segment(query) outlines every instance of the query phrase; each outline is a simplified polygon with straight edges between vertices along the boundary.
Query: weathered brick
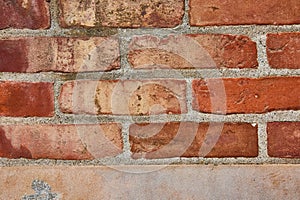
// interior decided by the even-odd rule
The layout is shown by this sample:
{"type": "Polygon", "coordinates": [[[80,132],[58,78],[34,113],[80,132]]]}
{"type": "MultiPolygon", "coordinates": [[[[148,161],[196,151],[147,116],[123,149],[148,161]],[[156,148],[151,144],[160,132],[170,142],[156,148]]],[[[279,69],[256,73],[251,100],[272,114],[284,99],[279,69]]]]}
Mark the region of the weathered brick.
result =
{"type": "Polygon", "coordinates": [[[210,113],[225,113],[229,114],[238,113],[265,113],[270,111],[283,110],[296,110],[300,109],[300,101],[299,97],[300,93],[300,77],[267,77],[263,78],[239,78],[209,79],[193,80],[193,109],[201,112],[210,113]]]}
{"type": "Polygon", "coordinates": [[[53,83],[41,82],[36,83],[22,82],[12,82],[6,81],[8,82],[0,82],[0,116],[25,117],[30,117],[34,116],[43,117],[48,117],[53,116],[54,112],[54,104],[53,83]]]}
{"type": "Polygon", "coordinates": [[[195,69],[202,68],[257,68],[258,65],[257,60],[257,55],[256,44],[247,37],[239,35],[205,34],[193,34],[191,35],[171,35],[166,38],[160,38],[148,35],[134,37],[129,47],[128,59],[133,68],[141,69],[164,68],[186,69],[195,68],[195,69]]]}
{"type": "Polygon", "coordinates": [[[45,29],[49,28],[50,24],[50,19],[49,8],[48,4],[46,0],[20,0],[16,1],[6,0],[0,0],[0,29],[11,28],[17,28],[21,29],[25,28],[32,29],[45,29]]]}
{"type": "Polygon", "coordinates": [[[205,165],[183,165],[185,166],[172,165],[167,167],[159,166],[113,166],[113,168],[100,166],[57,166],[1,167],[0,174],[0,199],[20,199],[26,195],[32,195],[40,193],[40,197],[45,197],[46,194],[55,194],[61,199],[101,199],[105,200],[116,199],[172,199],[176,200],[185,199],[248,199],[252,200],[259,199],[298,199],[300,194],[299,187],[300,181],[300,165],[221,165],[217,166],[205,165]],[[47,189],[39,186],[48,185],[47,189]],[[35,179],[37,184],[32,184],[35,179]],[[150,173],[145,173],[148,171],[153,171],[150,173]]]}
{"type": "Polygon", "coordinates": [[[121,153],[123,144],[121,134],[121,130],[118,124],[112,124],[90,125],[4,125],[0,126],[0,136],[1,140],[0,145],[0,157],[13,158],[46,159],[62,159],[77,160],[99,158],[110,156],[115,156],[121,153]]]}
{"type": "Polygon", "coordinates": [[[273,157],[290,158],[300,158],[300,122],[270,122],[272,123],[268,123],[267,127],[268,141],[268,152],[269,156],[273,157]]]}
{"type": "Polygon", "coordinates": [[[138,158],[143,157],[151,159],[156,158],[181,157],[254,157],[258,155],[258,142],[257,127],[244,123],[224,123],[224,127],[222,123],[199,123],[201,124],[190,122],[167,122],[169,123],[139,124],[130,125],[130,137],[131,149],[134,158],[138,158]]]}
{"type": "Polygon", "coordinates": [[[101,71],[106,71],[119,68],[119,47],[117,38],[113,37],[106,38],[102,37],[84,38],[49,37],[51,38],[43,37],[34,37],[30,38],[13,38],[0,40],[0,71],[5,72],[44,72],[48,71],[67,72],[101,71]]]}
{"type": "Polygon", "coordinates": [[[255,24],[300,24],[300,0],[290,0],[286,1],[278,0],[248,0],[244,1],[240,0],[190,0],[190,23],[192,26],[221,25],[232,25],[255,24]]]}
{"type": "Polygon", "coordinates": [[[133,28],[142,27],[173,27],[178,25],[182,22],[182,18],[184,13],[184,0],[151,0],[153,1],[143,0],[136,1],[128,0],[109,0],[91,1],[69,0],[60,0],[60,22],[61,26],[66,27],[82,26],[85,27],[129,27],[133,28]]]}
{"type": "Polygon", "coordinates": [[[141,81],[137,80],[119,81],[111,81],[107,80],[99,81],[79,80],[81,81],[67,81],[62,87],[60,94],[59,101],[62,112],[69,113],[107,114],[126,115],[143,115],[167,113],[168,114],[178,114],[186,112],[186,100],[185,96],[186,92],[186,86],[185,81],[175,80],[145,80],[141,81]]]}
{"type": "Polygon", "coordinates": [[[269,64],[272,68],[283,68],[296,69],[300,69],[300,33],[279,33],[275,34],[268,34],[267,37],[267,53],[269,64]]]}

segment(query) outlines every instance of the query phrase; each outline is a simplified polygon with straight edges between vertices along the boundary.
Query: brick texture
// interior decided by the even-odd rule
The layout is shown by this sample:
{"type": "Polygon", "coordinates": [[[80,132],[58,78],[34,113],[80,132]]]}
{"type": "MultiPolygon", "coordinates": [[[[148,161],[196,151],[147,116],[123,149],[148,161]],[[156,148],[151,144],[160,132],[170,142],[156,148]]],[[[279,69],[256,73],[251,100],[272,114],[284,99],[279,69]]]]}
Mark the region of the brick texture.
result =
{"type": "Polygon", "coordinates": [[[61,166],[55,167],[51,166],[9,167],[1,167],[0,174],[0,199],[21,199],[23,196],[36,194],[32,187],[33,180],[41,180],[48,184],[51,191],[47,190],[44,192],[50,193],[54,193],[62,199],[101,199],[105,200],[116,199],[122,199],[126,200],[137,199],[172,199],[176,200],[185,199],[201,199],[205,193],[205,199],[248,199],[252,200],[259,199],[298,199],[300,194],[299,187],[300,172],[299,165],[221,165],[217,166],[205,165],[183,165],[185,166],[172,165],[167,167],[157,166],[134,166],[113,166],[115,168],[99,166],[61,166]],[[154,171],[151,173],[141,173],[141,172],[154,171]]]}
{"type": "Polygon", "coordinates": [[[185,92],[186,86],[185,81],[173,80],[154,81],[149,80],[137,81],[132,80],[130,81],[87,81],[83,80],[81,81],[70,81],[65,83],[62,87],[60,94],[59,101],[62,112],[69,113],[107,114],[126,115],[139,115],[160,114],[164,113],[171,114],[178,114],[187,112],[186,105],[185,92]]]}
{"type": "Polygon", "coordinates": [[[10,125],[0,126],[0,135],[1,139],[0,146],[0,157],[11,158],[22,158],[39,159],[43,158],[54,159],[59,159],[78,160],[100,158],[111,156],[115,156],[122,152],[122,145],[121,130],[117,124],[102,124],[100,125],[10,125]]]}
{"type": "Polygon", "coordinates": [[[300,51],[300,0],[47,0],[0,0],[0,200],[59,199],[179,199],[273,199],[300,199],[300,51]]]}
{"type": "Polygon", "coordinates": [[[14,38],[0,40],[0,54],[1,58],[0,63],[0,71],[5,72],[44,72],[48,71],[67,72],[101,71],[106,71],[119,68],[119,47],[117,38],[112,37],[108,38],[101,37],[85,38],[60,38],[34,37],[32,38],[14,38]]]}
{"type": "Polygon", "coordinates": [[[46,0],[20,0],[16,1],[6,0],[0,0],[0,29],[12,28],[25,29],[23,28],[34,29],[45,29],[49,28],[50,24],[50,17],[48,4],[46,0]]]}
{"type": "Polygon", "coordinates": [[[48,117],[53,116],[54,112],[54,103],[53,84],[44,82],[37,83],[21,82],[0,82],[0,116],[23,117],[30,117],[34,116],[41,117],[48,117]]]}
{"type": "Polygon", "coordinates": [[[300,122],[271,122],[273,123],[268,123],[267,127],[268,139],[268,152],[269,156],[273,157],[290,158],[300,158],[300,122]]]}
{"type": "Polygon", "coordinates": [[[194,97],[193,104],[193,108],[201,112],[210,113],[225,113],[229,114],[238,113],[264,113],[277,110],[296,110],[300,109],[300,101],[299,97],[300,91],[300,77],[267,77],[265,78],[233,78],[198,80],[193,80],[193,93],[194,97]],[[221,89],[224,88],[224,91],[221,89]]]}
{"type": "Polygon", "coordinates": [[[300,33],[280,33],[276,34],[268,34],[267,37],[267,53],[269,64],[272,68],[283,68],[296,69],[300,69],[300,33]]]}
{"type": "Polygon", "coordinates": [[[146,0],[135,1],[129,0],[118,0],[96,1],[65,0],[59,0],[60,4],[60,22],[61,26],[66,27],[82,26],[83,27],[98,27],[102,26],[107,27],[129,27],[133,28],[142,27],[173,27],[181,23],[184,12],[184,0],[154,0],[150,1],[146,0]]]}
{"type": "Polygon", "coordinates": [[[214,68],[258,68],[257,57],[256,44],[247,37],[238,35],[206,34],[194,34],[192,35],[171,35],[166,38],[161,39],[157,37],[148,35],[144,36],[140,36],[133,38],[129,47],[128,59],[133,68],[140,69],[167,68],[183,69],[214,68]]]}
{"type": "Polygon", "coordinates": [[[153,158],[184,157],[254,157],[258,155],[258,143],[257,128],[249,124],[239,123],[241,124],[227,123],[223,124],[217,123],[203,123],[199,124],[190,122],[171,122],[163,124],[135,124],[130,126],[130,137],[131,149],[134,158],[138,158],[143,157],[152,159],[153,158]]]}
{"type": "Polygon", "coordinates": [[[193,26],[230,25],[258,24],[300,24],[300,0],[290,0],[286,1],[278,0],[266,0],[264,1],[256,0],[200,0],[190,0],[190,24],[193,26]]]}

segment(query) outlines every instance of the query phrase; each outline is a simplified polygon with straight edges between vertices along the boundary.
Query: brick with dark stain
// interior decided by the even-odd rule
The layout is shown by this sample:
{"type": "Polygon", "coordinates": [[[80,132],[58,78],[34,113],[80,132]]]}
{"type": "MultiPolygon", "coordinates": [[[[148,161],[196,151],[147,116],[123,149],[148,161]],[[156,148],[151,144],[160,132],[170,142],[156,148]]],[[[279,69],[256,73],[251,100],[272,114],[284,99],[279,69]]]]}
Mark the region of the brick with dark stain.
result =
{"type": "Polygon", "coordinates": [[[13,158],[32,158],[31,152],[27,148],[22,145],[21,144],[19,148],[14,147],[11,143],[11,140],[10,140],[6,137],[5,132],[1,127],[0,130],[0,157],[13,158]]]}
{"type": "Polygon", "coordinates": [[[28,55],[27,42],[23,39],[17,39],[13,40],[0,40],[0,71],[3,72],[25,72],[29,65],[28,62],[28,55]]]}
{"type": "Polygon", "coordinates": [[[121,129],[119,125],[114,123],[109,123],[105,124],[75,125],[73,124],[67,125],[4,125],[0,126],[0,157],[11,158],[47,159],[80,160],[90,160],[96,158],[112,157],[122,153],[123,144],[121,134],[121,129]]]}
{"type": "Polygon", "coordinates": [[[151,0],[153,1],[143,0],[136,1],[128,0],[116,0],[94,1],[66,0],[59,0],[60,16],[60,22],[61,26],[66,27],[128,27],[132,28],[145,27],[175,27],[181,23],[184,12],[184,0],[151,0]]]}
{"type": "Polygon", "coordinates": [[[49,8],[48,4],[46,0],[17,0],[19,1],[13,0],[0,0],[0,29],[11,28],[16,28],[41,29],[45,29],[49,28],[50,24],[50,19],[49,8]]]}
{"type": "Polygon", "coordinates": [[[29,73],[53,71],[58,72],[74,72],[97,71],[108,71],[120,68],[120,63],[119,46],[117,38],[113,37],[98,37],[84,38],[74,37],[70,38],[66,37],[22,37],[20,38],[7,38],[0,39],[0,72],[27,72],[29,73]]]}

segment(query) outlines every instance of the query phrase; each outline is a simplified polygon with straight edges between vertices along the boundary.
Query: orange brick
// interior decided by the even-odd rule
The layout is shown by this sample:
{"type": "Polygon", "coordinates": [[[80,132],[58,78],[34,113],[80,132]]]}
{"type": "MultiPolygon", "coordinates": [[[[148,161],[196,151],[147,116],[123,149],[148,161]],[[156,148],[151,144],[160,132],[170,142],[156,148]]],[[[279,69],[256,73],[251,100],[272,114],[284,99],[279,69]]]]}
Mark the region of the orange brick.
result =
{"type": "Polygon", "coordinates": [[[145,35],[147,36],[137,36],[133,38],[129,47],[128,59],[133,68],[140,69],[168,68],[183,69],[215,68],[257,68],[258,65],[257,60],[257,55],[256,44],[247,37],[238,35],[206,34],[194,34],[190,35],[171,35],[165,38],[160,38],[153,36],[145,35]]]}
{"type": "Polygon", "coordinates": [[[21,82],[10,82],[0,82],[0,116],[25,117],[31,117],[35,116],[40,117],[49,117],[53,116],[54,112],[54,98],[53,83],[41,82],[37,83],[21,82]]]}
{"type": "Polygon", "coordinates": [[[272,123],[268,123],[267,127],[268,139],[268,152],[269,156],[273,157],[290,158],[300,158],[300,122],[270,122],[272,123]]]}
{"type": "Polygon", "coordinates": [[[134,158],[144,157],[152,159],[155,158],[182,157],[254,157],[258,155],[258,142],[257,127],[244,123],[225,123],[224,126],[220,123],[200,123],[200,124],[189,122],[169,122],[163,124],[159,123],[153,124],[135,124],[130,126],[130,137],[131,149],[134,158]]]}
{"type": "Polygon", "coordinates": [[[267,37],[267,53],[269,64],[272,68],[281,68],[296,69],[300,69],[300,59],[299,61],[300,53],[300,33],[279,33],[277,34],[268,34],[267,37]]]}
{"type": "Polygon", "coordinates": [[[300,92],[300,77],[266,77],[264,78],[230,78],[218,79],[196,80],[193,81],[193,93],[194,97],[193,104],[193,108],[198,111],[208,113],[214,112],[215,113],[225,113],[229,114],[240,113],[264,113],[277,110],[296,110],[300,109],[300,102],[299,98],[300,92]],[[221,90],[223,86],[225,93],[221,90]]]}
{"type": "Polygon", "coordinates": [[[299,0],[291,0],[287,1],[277,0],[263,0],[265,1],[257,0],[190,0],[190,24],[193,26],[230,25],[258,24],[300,24],[300,4],[299,0]]]}

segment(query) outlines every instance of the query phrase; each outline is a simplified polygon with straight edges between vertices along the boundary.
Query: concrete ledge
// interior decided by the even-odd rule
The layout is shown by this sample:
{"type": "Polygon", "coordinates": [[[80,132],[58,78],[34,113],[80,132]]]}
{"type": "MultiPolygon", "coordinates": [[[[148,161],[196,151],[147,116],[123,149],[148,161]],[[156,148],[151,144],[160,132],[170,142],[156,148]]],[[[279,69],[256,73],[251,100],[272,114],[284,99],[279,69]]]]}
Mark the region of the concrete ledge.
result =
{"type": "Polygon", "coordinates": [[[51,167],[53,166],[3,167],[0,170],[0,199],[28,199],[42,196],[47,199],[121,199],[201,199],[287,199],[291,200],[300,198],[300,165],[232,165],[213,166],[207,165],[172,165],[170,166],[61,166],[51,167]]]}

